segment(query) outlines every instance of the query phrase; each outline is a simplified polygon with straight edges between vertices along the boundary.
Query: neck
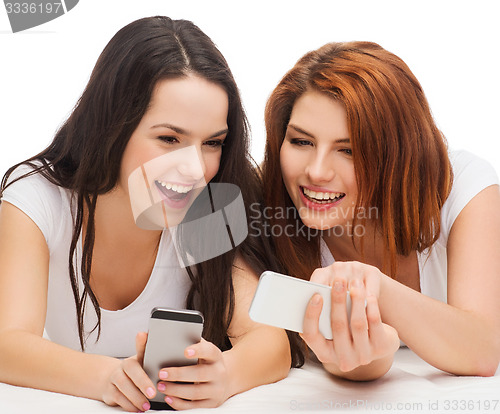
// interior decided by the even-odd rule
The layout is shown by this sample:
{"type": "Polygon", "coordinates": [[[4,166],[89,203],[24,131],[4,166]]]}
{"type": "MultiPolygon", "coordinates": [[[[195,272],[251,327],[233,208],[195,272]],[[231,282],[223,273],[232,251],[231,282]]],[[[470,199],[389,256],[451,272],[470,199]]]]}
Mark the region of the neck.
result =
{"type": "Polygon", "coordinates": [[[365,225],[354,228],[350,222],[347,226],[331,228],[324,232],[323,237],[329,249],[332,253],[335,259],[339,261],[360,261],[382,268],[384,257],[384,249],[381,235],[376,232],[374,225],[367,222],[365,225]]]}
{"type": "Polygon", "coordinates": [[[156,245],[161,235],[161,230],[155,231],[141,229],[135,223],[128,195],[121,190],[117,188],[108,193],[98,196],[95,213],[95,225],[96,243],[99,239],[99,244],[103,245],[114,246],[118,245],[123,246],[124,244],[141,250],[152,245],[156,245]]]}

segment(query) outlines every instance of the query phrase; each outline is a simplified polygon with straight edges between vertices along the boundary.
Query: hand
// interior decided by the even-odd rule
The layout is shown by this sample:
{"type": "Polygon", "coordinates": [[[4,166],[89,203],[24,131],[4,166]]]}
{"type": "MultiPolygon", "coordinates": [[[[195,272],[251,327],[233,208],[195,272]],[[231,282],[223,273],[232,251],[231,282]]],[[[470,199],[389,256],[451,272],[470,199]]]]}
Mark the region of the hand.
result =
{"type": "Polygon", "coordinates": [[[154,385],[145,372],[142,367],[147,336],[147,333],[139,333],[136,337],[136,345],[137,355],[123,360],[117,360],[117,364],[108,377],[105,384],[102,399],[107,405],[114,406],[121,406],[124,410],[132,412],[142,411],[146,411],[150,409],[150,404],[147,398],[152,398],[157,394],[154,385]]]}
{"type": "Polygon", "coordinates": [[[188,347],[185,351],[185,357],[193,359],[198,358],[198,364],[189,366],[164,368],[160,371],[159,376],[161,380],[158,384],[158,390],[166,395],[165,400],[173,409],[180,410],[207,407],[216,407],[220,405],[230,397],[229,388],[229,379],[222,353],[215,345],[202,339],[199,343],[188,347]]]}
{"type": "Polygon", "coordinates": [[[320,315],[322,307],[322,297],[318,294],[313,296],[306,310],[303,332],[301,336],[313,351],[328,371],[335,374],[351,372],[355,369],[386,357],[391,357],[399,347],[399,340],[396,330],[388,325],[382,323],[378,302],[381,273],[377,268],[359,263],[348,263],[337,262],[327,268],[317,269],[311,277],[311,281],[332,286],[332,300],[331,319],[333,340],[326,340],[318,329],[320,315]],[[351,317],[348,321],[346,303],[346,292],[348,288],[351,298],[351,317]]]}

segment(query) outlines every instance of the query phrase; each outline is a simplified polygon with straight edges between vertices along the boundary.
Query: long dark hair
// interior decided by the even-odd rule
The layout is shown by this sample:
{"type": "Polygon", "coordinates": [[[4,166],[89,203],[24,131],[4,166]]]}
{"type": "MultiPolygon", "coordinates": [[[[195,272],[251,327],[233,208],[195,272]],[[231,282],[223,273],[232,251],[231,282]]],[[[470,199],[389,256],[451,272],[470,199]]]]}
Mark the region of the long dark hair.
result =
{"type": "MultiPolygon", "coordinates": [[[[434,244],[440,234],[440,212],[451,188],[453,175],[445,138],[436,126],[421,85],[406,64],[398,57],[374,43],[368,42],[328,43],[304,55],[280,81],[267,102],[265,118],[267,134],[263,178],[267,205],[276,208],[294,208],[283,182],[280,166],[280,150],[293,107],[297,99],[308,90],[318,91],[343,104],[346,109],[358,190],[357,205],[355,209],[376,207],[378,214],[375,224],[382,235],[387,253],[383,265],[393,277],[396,271],[396,255],[409,255],[413,251],[421,252],[434,244]]],[[[319,237],[302,237],[299,232],[294,238],[280,237],[275,240],[280,261],[287,271],[307,280],[314,269],[320,266],[319,237]]],[[[294,224],[297,216],[275,219],[274,225],[287,226],[287,220],[294,224]]]]}
{"type": "MultiPolygon", "coordinates": [[[[98,317],[96,328],[100,334],[100,310],[98,301],[90,285],[92,258],[95,235],[95,212],[97,197],[112,190],[117,183],[122,156],[129,139],[147,110],[155,86],[160,80],[177,78],[195,74],[222,87],[227,92],[229,104],[227,122],[229,130],[222,153],[219,171],[211,182],[224,182],[236,184],[241,190],[246,203],[259,200],[259,178],[248,156],[248,125],[236,84],[225,59],[209,37],[190,21],[171,19],[162,15],[134,21],[118,31],[101,53],[85,89],[72,113],[56,134],[51,144],[39,154],[10,168],[3,177],[0,193],[17,179],[7,184],[9,176],[20,164],[28,164],[34,169],[18,179],[38,172],[52,183],[70,190],[76,197],[76,211],[73,234],[69,255],[69,273],[76,306],[81,348],[85,349],[84,322],[84,310],[87,297],[91,300],[98,317]],[[73,261],[84,218],[84,206],[88,212],[81,265],[81,272],[84,288],[80,293],[73,261]]],[[[206,317],[204,337],[223,349],[228,349],[227,331],[234,309],[234,297],[231,273],[234,260],[237,253],[257,272],[276,267],[268,253],[265,239],[248,238],[239,248],[187,270],[192,282],[186,305],[191,308],[197,307],[206,317]]]]}

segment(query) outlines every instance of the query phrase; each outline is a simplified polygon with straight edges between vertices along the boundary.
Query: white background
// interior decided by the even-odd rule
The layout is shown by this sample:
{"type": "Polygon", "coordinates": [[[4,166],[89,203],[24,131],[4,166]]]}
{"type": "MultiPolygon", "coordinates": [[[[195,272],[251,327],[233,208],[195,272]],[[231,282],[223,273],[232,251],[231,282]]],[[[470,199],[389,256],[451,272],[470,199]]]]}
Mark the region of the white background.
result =
{"type": "Polygon", "coordinates": [[[500,133],[496,125],[500,117],[500,47],[499,2],[494,0],[457,1],[394,1],[304,0],[298,1],[266,0],[241,1],[191,0],[80,0],[79,4],[67,14],[46,24],[16,34],[12,34],[4,6],[0,3],[0,170],[2,174],[11,165],[41,151],[51,140],[56,130],[68,115],[83,90],[98,56],[108,41],[121,27],[138,18],[159,14],[191,20],[209,35],[226,57],[240,88],[252,129],[252,154],[257,161],[262,161],[265,139],[263,112],[267,97],[285,72],[306,52],[331,41],[366,40],[375,41],[405,60],[422,84],[437,123],[448,139],[450,147],[467,149],[489,160],[500,173],[500,133]]]}

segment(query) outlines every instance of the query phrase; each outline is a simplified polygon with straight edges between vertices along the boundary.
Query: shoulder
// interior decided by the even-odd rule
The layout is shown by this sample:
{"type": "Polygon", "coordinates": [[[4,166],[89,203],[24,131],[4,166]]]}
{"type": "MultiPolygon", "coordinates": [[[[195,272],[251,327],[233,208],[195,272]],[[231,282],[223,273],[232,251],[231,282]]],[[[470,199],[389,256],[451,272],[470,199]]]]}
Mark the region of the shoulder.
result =
{"type": "Polygon", "coordinates": [[[479,180],[480,182],[489,181],[498,183],[498,177],[496,171],[489,162],[470,152],[463,150],[458,151],[451,151],[449,155],[453,169],[454,177],[454,187],[459,186],[463,187],[468,184],[473,186],[471,181],[475,181],[479,180]]]}
{"type": "Polygon", "coordinates": [[[26,174],[33,171],[33,167],[26,165],[21,165],[13,171],[7,182],[8,186],[1,194],[1,202],[5,201],[15,206],[29,217],[41,230],[47,242],[55,237],[61,224],[62,218],[69,214],[69,195],[68,191],[51,182],[40,173],[24,176],[26,174]]]}
{"type": "Polygon", "coordinates": [[[246,261],[238,254],[237,254],[233,262],[232,267],[232,272],[233,284],[250,285],[256,285],[259,279],[259,277],[256,273],[246,261]]]}
{"type": "Polygon", "coordinates": [[[30,165],[22,164],[15,169],[10,175],[7,181],[7,187],[2,194],[2,199],[10,196],[14,194],[19,194],[28,191],[45,192],[48,196],[53,195],[57,197],[59,193],[59,186],[52,183],[39,172],[32,173],[35,169],[35,167],[30,165]],[[30,173],[33,174],[26,175],[30,173]]]}
{"type": "Polygon", "coordinates": [[[452,227],[457,217],[467,204],[478,194],[486,188],[492,185],[499,184],[499,179],[497,173],[490,163],[483,159],[467,151],[453,151],[449,153],[453,171],[453,184],[449,195],[442,208],[441,215],[442,232],[441,237],[447,240],[452,227]]]}

